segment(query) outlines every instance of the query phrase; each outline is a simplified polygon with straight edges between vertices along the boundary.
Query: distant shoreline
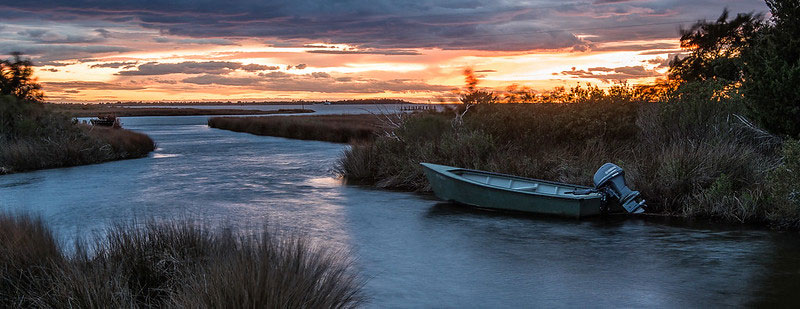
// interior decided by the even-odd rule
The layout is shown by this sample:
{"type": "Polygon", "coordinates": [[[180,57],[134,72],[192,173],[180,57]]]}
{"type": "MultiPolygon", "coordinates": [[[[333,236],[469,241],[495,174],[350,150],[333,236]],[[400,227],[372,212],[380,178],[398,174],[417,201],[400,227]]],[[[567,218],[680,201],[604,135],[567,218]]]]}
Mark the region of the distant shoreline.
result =
{"type": "Polygon", "coordinates": [[[223,105],[237,106],[268,105],[315,105],[328,103],[332,105],[386,105],[395,104],[424,105],[428,103],[417,103],[396,99],[360,99],[358,100],[349,100],[327,101],[323,100],[317,101],[260,101],[256,100],[250,101],[160,101],[127,101],[86,103],[72,103],[48,102],[47,105],[82,106],[174,106],[205,106],[212,105],[216,106],[223,105]]]}
{"type": "Polygon", "coordinates": [[[51,110],[64,113],[72,117],[96,117],[102,115],[113,115],[119,117],[154,116],[192,116],[209,115],[213,116],[230,115],[258,115],[281,114],[312,113],[316,111],[309,109],[289,109],[267,110],[233,109],[212,109],[190,108],[134,108],[119,106],[115,106],[101,105],[97,106],[91,105],[67,105],[61,106],[54,104],[46,104],[51,110]]]}

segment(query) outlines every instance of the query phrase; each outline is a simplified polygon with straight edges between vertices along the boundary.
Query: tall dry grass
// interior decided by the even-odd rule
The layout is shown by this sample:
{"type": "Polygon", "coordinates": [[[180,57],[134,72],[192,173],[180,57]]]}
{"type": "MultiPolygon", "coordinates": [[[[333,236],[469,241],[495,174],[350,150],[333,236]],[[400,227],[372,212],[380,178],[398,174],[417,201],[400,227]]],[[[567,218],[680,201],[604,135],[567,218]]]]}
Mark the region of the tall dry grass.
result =
{"type": "Polygon", "coordinates": [[[377,132],[381,131],[381,123],[378,117],[374,115],[315,115],[311,116],[252,117],[216,117],[208,119],[208,125],[213,128],[223,129],[238,132],[244,132],[258,135],[284,137],[296,139],[324,141],[342,143],[371,140],[377,132]]]}
{"type": "MultiPolygon", "coordinates": [[[[773,199],[775,183],[770,177],[788,156],[781,156],[782,140],[759,129],[740,116],[738,103],[727,100],[710,101],[697,98],[685,97],[662,103],[637,102],[633,100],[590,100],[582,103],[540,104],[479,104],[471,107],[460,125],[454,124],[453,119],[458,112],[428,113],[409,118],[391,135],[379,138],[371,143],[354,144],[343,156],[338,167],[340,173],[349,180],[383,187],[413,190],[430,190],[418,162],[428,162],[591,186],[592,175],[604,162],[613,162],[625,168],[628,182],[647,199],[650,212],[682,216],[716,218],[737,222],[764,222],[775,223],[782,221],[800,222],[800,207],[791,208],[784,202],[780,212],[773,199]]],[[[784,196],[800,191],[800,186],[782,191],[784,196]]]]}
{"type": "Polygon", "coordinates": [[[0,304],[5,307],[86,308],[126,307],[225,308],[261,307],[274,308],[353,308],[365,303],[362,291],[363,281],[354,273],[349,259],[343,253],[330,251],[314,246],[304,237],[275,235],[266,228],[257,235],[245,236],[228,229],[217,229],[190,221],[148,222],[141,224],[125,224],[112,227],[105,236],[97,239],[90,245],[77,245],[74,254],[67,256],[60,251],[53,235],[39,219],[0,215],[1,244],[0,265],[2,285],[0,289],[0,304]]]}

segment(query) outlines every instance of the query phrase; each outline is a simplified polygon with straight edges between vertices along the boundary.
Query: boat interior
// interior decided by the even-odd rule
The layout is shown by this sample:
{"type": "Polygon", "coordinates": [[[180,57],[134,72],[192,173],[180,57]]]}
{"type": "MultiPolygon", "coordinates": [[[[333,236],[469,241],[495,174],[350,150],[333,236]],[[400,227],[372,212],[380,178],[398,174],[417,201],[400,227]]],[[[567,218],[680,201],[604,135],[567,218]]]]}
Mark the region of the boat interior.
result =
{"type": "Polygon", "coordinates": [[[576,196],[572,192],[579,188],[565,185],[556,185],[550,183],[504,177],[484,174],[461,170],[451,171],[453,173],[471,181],[478,182],[478,183],[507,189],[540,193],[558,195],[576,196]]]}

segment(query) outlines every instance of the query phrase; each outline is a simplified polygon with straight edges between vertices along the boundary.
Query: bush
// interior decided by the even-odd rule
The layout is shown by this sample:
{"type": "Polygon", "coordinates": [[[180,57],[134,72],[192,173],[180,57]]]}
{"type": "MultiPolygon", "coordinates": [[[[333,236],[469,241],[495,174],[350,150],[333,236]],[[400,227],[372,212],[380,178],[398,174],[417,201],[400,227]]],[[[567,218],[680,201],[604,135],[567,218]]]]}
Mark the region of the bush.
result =
{"type": "Polygon", "coordinates": [[[768,187],[770,195],[768,203],[774,207],[768,214],[771,219],[781,225],[787,226],[795,228],[800,228],[800,141],[796,140],[789,140],[784,143],[781,153],[783,164],[771,172],[768,179],[768,187]]]}

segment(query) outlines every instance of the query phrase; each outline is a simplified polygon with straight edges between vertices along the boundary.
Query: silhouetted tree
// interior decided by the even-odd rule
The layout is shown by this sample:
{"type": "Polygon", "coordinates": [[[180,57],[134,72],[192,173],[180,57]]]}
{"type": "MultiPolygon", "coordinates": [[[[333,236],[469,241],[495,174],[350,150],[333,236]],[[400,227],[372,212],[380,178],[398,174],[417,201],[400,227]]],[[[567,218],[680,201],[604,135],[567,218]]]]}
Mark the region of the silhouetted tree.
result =
{"type": "Polygon", "coordinates": [[[19,52],[12,53],[13,59],[5,60],[0,60],[0,95],[10,95],[24,101],[39,102],[43,101],[43,94],[41,87],[33,76],[32,62],[29,60],[23,60],[19,52]]]}
{"type": "Polygon", "coordinates": [[[692,82],[710,80],[716,80],[729,83],[738,82],[741,78],[741,67],[740,56],[742,52],[751,42],[756,33],[763,25],[763,19],[761,15],[747,14],[738,14],[733,20],[728,20],[729,13],[726,8],[721,15],[715,22],[699,21],[690,28],[681,30],[680,44],[683,49],[690,51],[689,55],[681,59],[677,55],[670,63],[670,68],[668,74],[671,79],[683,82],[692,82]]]}
{"type": "Polygon", "coordinates": [[[463,72],[465,79],[466,86],[463,92],[458,93],[459,100],[463,105],[463,109],[456,109],[456,115],[453,121],[454,126],[460,126],[463,122],[463,118],[472,107],[478,104],[486,104],[497,103],[498,98],[491,92],[481,90],[477,87],[479,80],[471,68],[467,68],[463,72]]]}
{"type": "Polygon", "coordinates": [[[766,0],[772,16],[765,28],[754,39],[751,47],[745,50],[741,56],[744,64],[742,88],[750,116],[763,127],[772,132],[800,137],[800,0],[766,0]]]}

